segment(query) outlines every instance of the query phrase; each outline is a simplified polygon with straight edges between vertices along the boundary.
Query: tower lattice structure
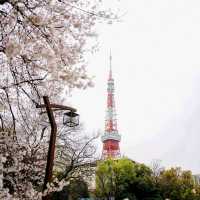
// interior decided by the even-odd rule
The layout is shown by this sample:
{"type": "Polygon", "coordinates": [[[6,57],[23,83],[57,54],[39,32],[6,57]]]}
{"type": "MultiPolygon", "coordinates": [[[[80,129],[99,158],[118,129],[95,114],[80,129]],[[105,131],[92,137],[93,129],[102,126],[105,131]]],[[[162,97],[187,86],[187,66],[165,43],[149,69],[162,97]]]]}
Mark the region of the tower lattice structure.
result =
{"type": "Polygon", "coordinates": [[[107,85],[107,107],[105,125],[105,130],[104,134],[101,139],[102,139],[103,144],[102,159],[111,158],[119,158],[120,156],[120,149],[119,145],[121,138],[120,134],[118,132],[117,123],[115,106],[114,93],[114,80],[112,76],[112,65],[111,67],[112,58],[110,54],[110,68],[108,80],[107,85]]]}

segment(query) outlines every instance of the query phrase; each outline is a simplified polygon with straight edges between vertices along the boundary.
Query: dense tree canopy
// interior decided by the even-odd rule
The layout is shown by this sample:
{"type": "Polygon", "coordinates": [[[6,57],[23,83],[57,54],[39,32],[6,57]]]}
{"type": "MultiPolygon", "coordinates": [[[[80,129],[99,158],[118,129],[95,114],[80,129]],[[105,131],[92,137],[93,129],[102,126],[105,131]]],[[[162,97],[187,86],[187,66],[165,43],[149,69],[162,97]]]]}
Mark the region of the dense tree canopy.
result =
{"type": "Polygon", "coordinates": [[[74,180],[70,181],[69,185],[64,187],[63,188],[62,190],[54,193],[52,197],[52,200],[64,200],[62,199],[69,200],[77,200],[81,198],[87,198],[89,197],[89,193],[87,183],[82,179],[72,179],[74,180]]]}
{"type": "Polygon", "coordinates": [[[118,200],[119,199],[128,198],[131,200],[164,200],[168,199],[173,200],[200,200],[200,185],[195,185],[191,171],[184,171],[179,168],[173,168],[166,170],[163,168],[153,165],[154,166],[153,170],[143,164],[140,164],[128,159],[124,158],[123,159],[113,160],[112,159],[100,162],[97,168],[96,175],[96,196],[105,198],[114,197],[118,200]]]}
{"type": "Polygon", "coordinates": [[[199,186],[194,184],[194,182],[191,171],[184,171],[177,167],[178,168],[172,168],[167,170],[163,170],[160,175],[159,178],[158,185],[157,185],[160,189],[161,194],[164,199],[168,198],[172,200],[191,200],[200,199],[199,186]]]}
{"type": "Polygon", "coordinates": [[[117,160],[107,160],[99,164],[96,173],[96,192],[97,196],[103,197],[107,197],[107,199],[112,196],[118,200],[125,198],[142,200],[146,199],[160,199],[158,192],[154,185],[153,181],[151,177],[151,171],[148,167],[143,164],[135,163],[135,162],[125,158],[117,160]]]}

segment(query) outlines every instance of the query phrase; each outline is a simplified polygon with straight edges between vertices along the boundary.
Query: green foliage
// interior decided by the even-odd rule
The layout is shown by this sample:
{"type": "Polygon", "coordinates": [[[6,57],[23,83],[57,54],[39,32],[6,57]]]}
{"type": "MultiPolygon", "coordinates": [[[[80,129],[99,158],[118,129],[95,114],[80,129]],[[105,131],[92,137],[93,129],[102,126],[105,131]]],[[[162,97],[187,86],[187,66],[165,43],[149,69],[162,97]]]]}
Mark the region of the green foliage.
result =
{"type": "Polygon", "coordinates": [[[78,200],[80,198],[88,198],[89,196],[88,188],[87,184],[84,180],[80,179],[75,179],[69,182],[71,183],[67,186],[64,186],[62,190],[63,191],[55,192],[52,195],[52,200],[64,200],[62,199],[69,200],[78,200]]]}
{"type": "Polygon", "coordinates": [[[55,192],[53,193],[51,198],[53,199],[51,200],[64,200],[62,199],[68,200],[69,192],[69,190],[67,186],[64,186],[62,190],[60,191],[55,192]]]}
{"type": "Polygon", "coordinates": [[[96,175],[96,196],[101,197],[108,198],[112,196],[117,200],[120,200],[126,198],[130,200],[163,200],[167,199],[174,200],[200,200],[200,186],[194,184],[193,177],[191,171],[184,171],[179,168],[173,168],[166,170],[162,169],[159,173],[154,173],[150,168],[143,164],[140,164],[125,158],[117,160],[110,159],[99,163],[97,168],[96,175]]]}
{"type": "Polygon", "coordinates": [[[160,175],[159,178],[158,182],[158,186],[160,190],[160,192],[163,198],[168,198],[171,200],[193,200],[200,199],[200,195],[198,194],[198,190],[199,186],[195,186],[194,183],[191,171],[182,171],[181,168],[177,168],[179,167],[175,168],[172,168],[168,170],[163,170],[160,175]]]}
{"type": "Polygon", "coordinates": [[[105,197],[114,196],[116,200],[125,198],[129,198],[131,200],[140,200],[161,199],[158,193],[158,191],[155,187],[151,176],[152,172],[148,167],[143,164],[136,163],[126,158],[122,158],[124,159],[114,160],[110,159],[99,163],[96,173],[96,195],[99,197],[105,197]]]}
{"type": "Polygon", "coordinates": [[[70,183],[69,189],[70,199],[74,200],[78,200],[80,198],[88,198],[89,196],[88,188],[87,184],[84,180],[80,179],[74,179],[76,180],[72,180],[70,183]]]}

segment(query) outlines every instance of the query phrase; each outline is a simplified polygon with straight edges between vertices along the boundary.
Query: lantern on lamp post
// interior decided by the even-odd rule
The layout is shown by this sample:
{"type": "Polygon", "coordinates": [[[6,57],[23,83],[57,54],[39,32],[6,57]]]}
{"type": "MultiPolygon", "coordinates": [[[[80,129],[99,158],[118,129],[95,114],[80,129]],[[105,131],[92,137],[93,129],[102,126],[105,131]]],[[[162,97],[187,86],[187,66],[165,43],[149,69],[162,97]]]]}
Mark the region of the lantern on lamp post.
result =
{"type": "Polygon", "coordinates": [[[67,126],[68,127],[75,127],[79,125],[79,114],[75,113],[77,112],[70,111],[65,113],[64,112],[63,120],[63,124],[67,126]]]}

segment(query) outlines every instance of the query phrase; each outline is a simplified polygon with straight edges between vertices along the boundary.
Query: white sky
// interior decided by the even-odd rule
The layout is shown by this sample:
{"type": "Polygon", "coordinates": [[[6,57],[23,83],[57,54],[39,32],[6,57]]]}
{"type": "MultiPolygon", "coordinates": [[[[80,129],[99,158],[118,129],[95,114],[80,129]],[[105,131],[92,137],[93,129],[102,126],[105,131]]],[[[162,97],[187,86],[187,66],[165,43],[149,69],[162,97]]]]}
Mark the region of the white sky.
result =
{"type": "MultiPolygon", "coordinates": [[[[88,68],[91,74],[95,75],[95,87],[84,91],[74,91],[72,100],[73,105],[77,107],[86,128],[91,132],[100,129],[103,133],[106,104],[106,95],[107,81],[109,66],[109,52],[111,47],[113,60],[112,65],[116,91],[115,98],[119,132],[122,136],[121,147],[121,153],[139,162],[143,162],[148,164],[154,159],[161,159],[164,166],[180,166],[184,169],[189,169],[196,173],[200,173],[200,160],[199,156],[200,136],[200,95],[199,95],[200,83],[200,0],[126,0],[116,3],[116,1],[109,0],[109,4],[113,7],[119,6],[122,13],[127,12],[121,23],[117,23],[111,26],[100,25],[98,28],[99,38],[99,51],[90,58],[88,68]]],[[[99,145],[99,152],[101,152],[101,145],[99,145]]]]}

